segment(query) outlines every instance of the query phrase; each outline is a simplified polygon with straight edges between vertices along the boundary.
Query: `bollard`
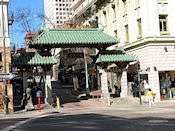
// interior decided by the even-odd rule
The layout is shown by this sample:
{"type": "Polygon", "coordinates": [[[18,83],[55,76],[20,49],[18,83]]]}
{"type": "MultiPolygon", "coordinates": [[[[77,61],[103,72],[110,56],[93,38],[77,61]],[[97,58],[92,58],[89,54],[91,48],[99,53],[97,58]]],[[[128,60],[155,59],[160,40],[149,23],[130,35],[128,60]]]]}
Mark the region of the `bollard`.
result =
{"type": "Polygon", "coordinates": [[[60,108],[60,101],[58,97],[56,95],[57,105],[58,111],[60,108]]]}
{"type": "Polygon", "coordinates": [[[110,106],[111,105],[110,94],[108,96],[108,106],[110,106]]]}

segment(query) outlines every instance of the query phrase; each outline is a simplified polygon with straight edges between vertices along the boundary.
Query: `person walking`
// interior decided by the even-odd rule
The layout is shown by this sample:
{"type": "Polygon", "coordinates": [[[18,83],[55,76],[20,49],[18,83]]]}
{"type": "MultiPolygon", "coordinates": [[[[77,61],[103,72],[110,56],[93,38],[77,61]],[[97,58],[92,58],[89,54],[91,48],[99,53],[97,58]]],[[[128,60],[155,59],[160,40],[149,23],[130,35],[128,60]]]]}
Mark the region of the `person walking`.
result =
{"type": "Polygon", "coordinates": [[[137,93],[137,86],[135,80],[132,84],[132,89],[133,97],[137,97],[138,96],[137,93]]]}
{"type": "Polygon", "coordinates": [[[148,90],[147,94],[149,105],[150,109],[152,105],[154,105],[153,99],[154,95],[152,90],[149,88],[149,92],[148,90]]]}
{"type": "Polygon", "coordinates": [[[78,80],[78,78],[76,74],[74,74],[73,79],[74,91],[77,91],[79,87],[78,80]]]}

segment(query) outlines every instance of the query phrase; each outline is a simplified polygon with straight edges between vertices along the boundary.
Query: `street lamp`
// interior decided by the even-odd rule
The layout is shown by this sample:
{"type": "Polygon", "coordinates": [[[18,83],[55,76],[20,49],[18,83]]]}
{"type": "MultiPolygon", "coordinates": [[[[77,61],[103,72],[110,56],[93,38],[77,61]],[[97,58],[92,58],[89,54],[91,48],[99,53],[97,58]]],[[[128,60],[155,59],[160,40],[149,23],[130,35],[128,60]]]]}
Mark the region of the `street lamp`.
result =
{"type": "Polygon", "coordinates": [[[83,49],[84,58],[85,62],[85,73],[86,83],[86,87],[87,95],[89,95],[89,89],[88,80],[88,76],[87,63],[87,57],[88,53],[87,49],[83,49]]]}
{"type": "MultiPolygon", "coordinates": [[[[5,44],[5,39],[4,24],[4,20],[6,19],[4,19],[3,4],[3,0],[1,0],[1,7],[2,13],[1,11],[2,15],[2,33],[3,45],[3,49],[4,63],[4,74],[8,73],[6,71],[6,59],[5,44]]],[[[4,97],[5,110],[5,114],[8,114],[8,103],[7,88],[7,83],[5,78],[3,81],[3,82],[5,86],[4,97]]]]}
{"type": "Polygon", "coordinates": [[[140,104],[142,104],[141,94],[141,90],[140,79],[140,63],[141,62],[137,61],[137,65],[138,77],[138,82],[139,92],[140,104]]]}

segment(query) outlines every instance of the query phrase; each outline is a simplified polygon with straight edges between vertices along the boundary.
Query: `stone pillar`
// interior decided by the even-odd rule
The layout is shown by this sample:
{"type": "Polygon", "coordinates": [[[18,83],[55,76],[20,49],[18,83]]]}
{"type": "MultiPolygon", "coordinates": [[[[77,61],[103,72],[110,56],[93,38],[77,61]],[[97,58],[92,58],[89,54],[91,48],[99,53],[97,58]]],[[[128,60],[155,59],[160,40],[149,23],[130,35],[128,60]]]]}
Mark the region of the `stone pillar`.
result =
{"type": "Polygon", "coordinates": [[[120,97],[122,98],[127,97],[127,87],[128,89],[127,80],[127,71],[124,70],[122,73],[121,80],[121,90],[120,97]]]}
{"type": "Polygon", "coordinates": [[[153,69],[151,70],[150,71],[148,74],[149,86],[152,90],[154,94],[155,93],[156,94],[155,99],[156,101],[160,101],[160,91],[159,76],[158,71],[154,71],[153,69]]]}
{"type": "Polygon", "coordinates": [[[107,72],[104,71],[106,70],[101,69],[98,71],[102,74],[101,77],[101,91],[102,89],[105,93],[106,94],[110,93],[108,91],[108,85],[107,72]]]}
{"type": "Polygon", "coordinates": [[[28,87],[27,78],[28,77],[27,72],[23,72],[23,92],[24,94],[27,87],[28,87]]]}
{"type": "Polygon", "coordinates": [[[49,105],[53,104],[52,92],[51,81],[51,73],[49,72],[46,73],[45,86],[45,91],[46,95],[45,102],[47,104],[51,104],[49,105]]]}

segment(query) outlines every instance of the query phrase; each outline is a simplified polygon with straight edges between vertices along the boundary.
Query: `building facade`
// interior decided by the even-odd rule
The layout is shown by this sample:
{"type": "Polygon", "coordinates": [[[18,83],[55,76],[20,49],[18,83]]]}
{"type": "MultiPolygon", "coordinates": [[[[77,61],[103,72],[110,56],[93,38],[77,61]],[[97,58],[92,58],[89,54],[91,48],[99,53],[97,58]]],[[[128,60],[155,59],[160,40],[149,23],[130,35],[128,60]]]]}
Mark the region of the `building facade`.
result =
{"type": "Polygon", "coordinates": [[[51,28],[49,27],[59,26],[63,25],[67,19],[69,19],[73,14],[73,10],[72,12],[71,6],[74,0],[44,0],[44,4],[45,16],[45,23],[46,27],[47,27],[51,28]]]}
{"type": "MultiPolygon", "coordinates": [[[[3,0],[2,4],[0,1],[0,74],[10,73],[9,72],[9,67],[11,63],[11,57],[10,46],[9,29],[9,25],[8,10],[8,6],[9,0],[3,0]],[[6,62],[6,68],[4,63],[4,62],[6,62]],[[5,54],[4,52],[5,50],[5,54]]],[[[13,90],[11,85],[9,84],[7,84],[7,94],[10,100],[10,101],[9,105],[8,103],[9,111],[13,111],[13,90]]],[[[0,111],[4,109],[4,100],[3,98],[5,90],[4,89],[4,84],[2,78],[0,81],[0,111]]]]}
{"type": "MultiPolygon", "coordinates": [[[[171,0],[84,0],[82,4],[76,3],[73,4],[73,8],[75,11],[72,21],[74,21],[85,25],[98,26],[104,25],[104,32],[118,39],[119,43],[115,45],[108,48],[109,50],[111,49],[124,48],[126,52],[137,57],[140,63],[140,67],[141,81],[146,82],[156,95],[155,98],[157,100],[169,98],[173,98],[174,94],[174,88],[175,60],[175,16],[173,15],[175,12],[173,5],[175,5],[175,1],[171,0]]],[[[137,64],[133,64],[122,70],[121,83],[121,96],[124,97],[128,95],[128,91],[130,87],[130,83],[136,79],[137,75],[137,64]]]]}

